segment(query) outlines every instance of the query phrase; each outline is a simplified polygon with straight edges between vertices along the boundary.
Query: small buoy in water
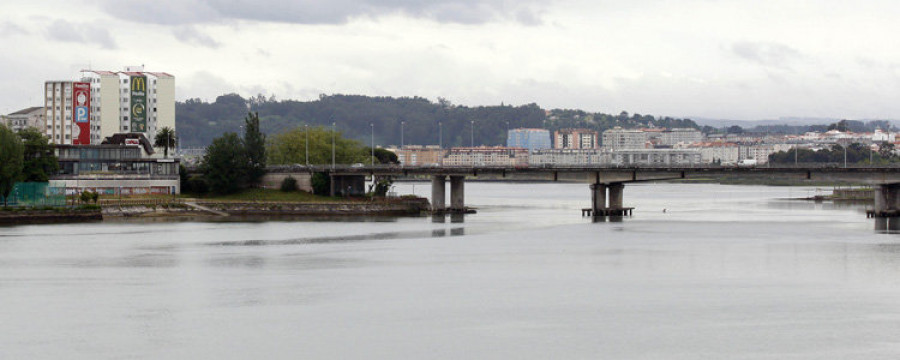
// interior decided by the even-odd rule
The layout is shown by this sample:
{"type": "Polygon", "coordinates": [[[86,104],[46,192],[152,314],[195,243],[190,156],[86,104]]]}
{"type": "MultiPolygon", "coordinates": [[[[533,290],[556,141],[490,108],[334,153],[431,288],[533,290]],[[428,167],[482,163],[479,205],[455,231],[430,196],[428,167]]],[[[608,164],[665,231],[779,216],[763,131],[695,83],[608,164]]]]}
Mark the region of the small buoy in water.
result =
{"type": "Polygon", "coordinates": [[[664,213],[666,213],[666,209],[665,208],[661,211],[664,213]]]}

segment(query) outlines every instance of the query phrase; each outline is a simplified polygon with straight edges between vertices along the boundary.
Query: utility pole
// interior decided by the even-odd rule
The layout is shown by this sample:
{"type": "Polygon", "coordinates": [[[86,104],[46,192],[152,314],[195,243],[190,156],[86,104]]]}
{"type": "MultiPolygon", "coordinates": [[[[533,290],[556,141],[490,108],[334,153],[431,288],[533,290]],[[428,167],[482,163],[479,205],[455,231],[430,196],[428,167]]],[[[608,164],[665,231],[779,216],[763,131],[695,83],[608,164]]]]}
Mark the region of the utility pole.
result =
{"type": "Polygon", "coordinates": [[[305,130],[305,143],[306,151],[305,149],[306,166],[309,167],[309,142],[308,144],[309,138],[309,131],[308,124],[304,124],[305,130]]]}
{"type": "Polygon", "coordinates": [[[334,121],[332,124],[332,172],[335,168],[336,158],[335,144],[336,132],[335,130],[336,124],[334,121]]]}
{"type": "Polygon", "coordinates": [[[375,156],[374,152],[375,148],[374,141],[374,123],[370,123],[371,131],[371,147],[372,145],[371,152],[371,162],[372,166],[374,166],[374,162],[375,156]]]}
{"type": "Polygon", "coordinates": [[[471,120],[471,126],[470,143],[470,147],[474,148],[474,120],[471,120]]]}

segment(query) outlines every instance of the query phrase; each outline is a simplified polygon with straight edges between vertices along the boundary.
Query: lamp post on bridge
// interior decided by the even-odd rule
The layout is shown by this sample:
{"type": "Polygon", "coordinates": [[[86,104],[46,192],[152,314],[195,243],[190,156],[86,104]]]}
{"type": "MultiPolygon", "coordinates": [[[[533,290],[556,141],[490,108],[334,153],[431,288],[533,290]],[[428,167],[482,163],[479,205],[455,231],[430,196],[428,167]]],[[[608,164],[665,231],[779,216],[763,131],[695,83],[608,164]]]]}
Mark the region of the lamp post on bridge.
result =
{"type": "Polygon", "coordinates": [[[305,154],[306,166],[309,167],[309,129],[308,124],[304,124],[305,132],[305,148],[306,146],[305,154]]]}
{"type": "Polygon", "coordinates": [[[335,131],[336,124],[334,121],[332,124],[332,171],[335,169],[336,159],[335,143],[336,135],[336,129],[335,131]]]}
{"type": "Polygon", "coordinates": [[[470,137],[470,147],[474,148],[474,125],[475,121],[473,120],[471,120],[471,125],[470,132],[471,130],[470,137]]]}
{"type": "Polygon", "coordinates": [[[371,131],[371,165],[374,166],[374,162],[375,156],[374,152],[375,148],[374,141],[374,123],[370,123],[371,131]]]}

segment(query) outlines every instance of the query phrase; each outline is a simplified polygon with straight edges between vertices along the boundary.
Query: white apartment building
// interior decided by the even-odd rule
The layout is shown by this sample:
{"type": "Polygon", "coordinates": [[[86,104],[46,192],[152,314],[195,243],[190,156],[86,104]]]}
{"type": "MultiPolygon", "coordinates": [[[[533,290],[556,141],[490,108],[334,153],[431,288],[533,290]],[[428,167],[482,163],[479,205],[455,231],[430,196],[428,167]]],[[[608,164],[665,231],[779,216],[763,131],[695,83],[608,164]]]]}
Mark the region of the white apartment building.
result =
{"type": "Polygon", "coordinates": [[[598,165],[609,164],[611,161],[610,153],[599,149],[540,149],[531,151],[529,162],[530,166],[569,166],[592,165],[598,165]]]}
{"type": "Polygon", "coordinates": [[[594,149],[598,148],[598,133],[595,131],[587,129],[562,129],[554,132],[554,144],[553,148],[558,149],[594,149]]]}
{"type": "Polygon", "coordinates": [[[522,148],[500,147],[486,147],[462,147],[450,149],[444,161],[444,166],[524,166],[528,165],[529,157],[529,153],[527,149],[522,148]]]}
{"type": "Polygon", "coordinates": [[[735,164],[741,160],[741,149],[737,144],[731,143],[714,142],[712,143],[695,143],[685,148],[699,150],[701,157],[701,162],[706,163],[735,164]]]}
{"type": "Polygon", "coordinates": [[[122,72],[91,70],[83,70],[81,81],[49,81],[45,83],[46,133],[54,144],[99,144],[105,138],[117,133],[142,133],[152,142],[158,129],[166,126],[175,129],[175,83],[174,76],[160,72],[147,72],[141,67],[128,67],[122,72]]]}
{"type": "Polygon", "coordinates": [[[7,116],[3,117],[4,121],[3,121],[11,130],[16,131],[31,127],[36,128],[43,131],[45,126],[44,118],[45,114],[44,107],[32,107],[20,110],[12,113],[7,116]]]}
{"type": "Polygon", "coordinates": [[[698,130],[691,128],[673,128],[673,129],[662,132],[660,140],[661,140],[661,145],[689,144],[701,142],[703,141],[703,134],[698,130]]]}
{"type": "Polygon", "coordinates": [[[612,164],[623,166],[635,165],[658,166],[688,165],[699,164],[701,161],[701,155],[699,151],[686,149],[682,150],[666,149],[637,149],[635,150],[623,150],[612,152],[612,164]]]}
{"type": "Polygon", "coordinates": [[[620,127],[613,127],[615,128],[604,131],[602,137],[602,145],[604,149],[616,151],[620,150],[643,149],[647,148],[649,137],[648,133],[640,130],[624,129],[620,127]]]}

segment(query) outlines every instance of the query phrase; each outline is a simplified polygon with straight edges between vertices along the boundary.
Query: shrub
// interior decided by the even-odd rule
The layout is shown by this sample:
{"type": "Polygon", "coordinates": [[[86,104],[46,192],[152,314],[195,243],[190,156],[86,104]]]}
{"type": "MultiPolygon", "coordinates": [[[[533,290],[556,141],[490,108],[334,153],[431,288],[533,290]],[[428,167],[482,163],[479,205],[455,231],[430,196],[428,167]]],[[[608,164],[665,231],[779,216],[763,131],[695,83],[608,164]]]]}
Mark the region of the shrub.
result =
{"type": "Polygon", "coordinates": [[[281,191],[286,192],[296,191],[297,189],[297,180],[291,176],[287,176],[282,182],[280,188],[281,191]]]}
{"type": "Polygon", "coordinates": [[[315,173],[311,178],[311,183],[313,190],[314,194],[327,196],[330,195],[330,177],[322,173],[315,173]]]}
{"type": "Polygon", "coordinates": [[[192,176],[188,181],[188,187],[187,191],[192,192],[198,194],[204,194],[209,191],[209,187],[207,181],[201,176],[192,176]]]}

